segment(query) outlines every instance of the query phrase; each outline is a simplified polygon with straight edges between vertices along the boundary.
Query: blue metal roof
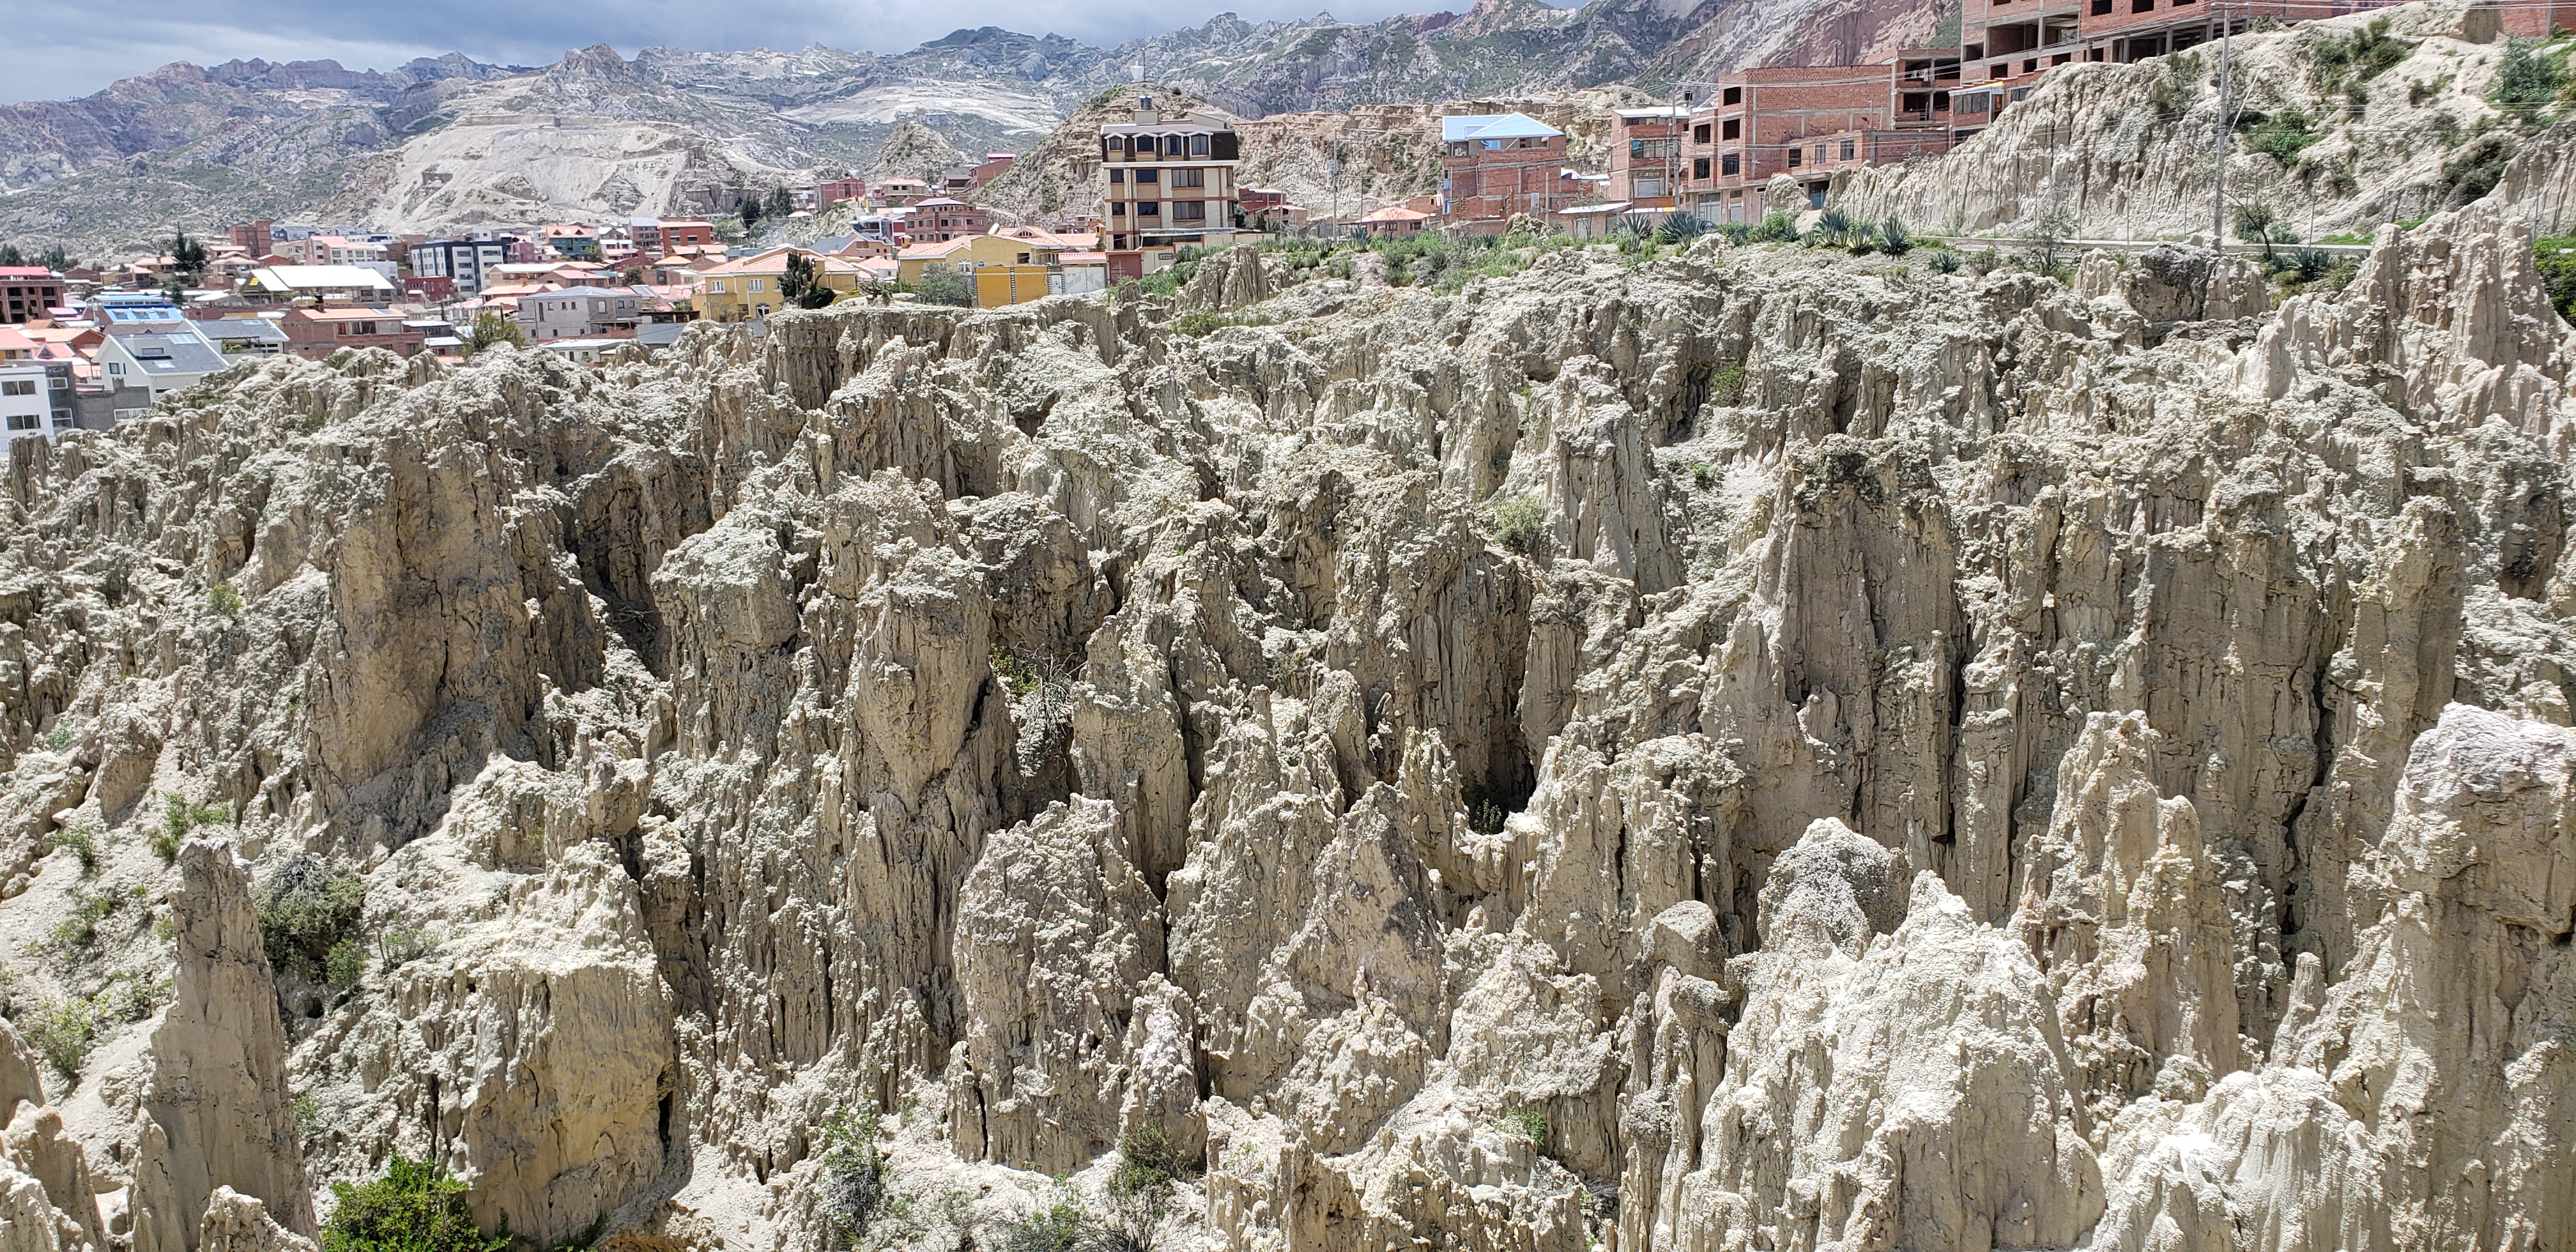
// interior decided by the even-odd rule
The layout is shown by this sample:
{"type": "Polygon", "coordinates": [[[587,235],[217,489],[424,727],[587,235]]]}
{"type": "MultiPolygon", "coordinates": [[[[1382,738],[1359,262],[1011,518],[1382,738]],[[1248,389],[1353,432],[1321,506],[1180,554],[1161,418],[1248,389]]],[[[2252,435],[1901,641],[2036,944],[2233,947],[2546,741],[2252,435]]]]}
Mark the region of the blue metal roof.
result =
{"type": "Polygon", "coordinates": [[[1444,142],[1458,142],[1473,139],[1547,138],[1560,136],[1563,132],[1520,113],[1498,115],[1468,115],[1443,117],[1442,137],[1444,142]]]}

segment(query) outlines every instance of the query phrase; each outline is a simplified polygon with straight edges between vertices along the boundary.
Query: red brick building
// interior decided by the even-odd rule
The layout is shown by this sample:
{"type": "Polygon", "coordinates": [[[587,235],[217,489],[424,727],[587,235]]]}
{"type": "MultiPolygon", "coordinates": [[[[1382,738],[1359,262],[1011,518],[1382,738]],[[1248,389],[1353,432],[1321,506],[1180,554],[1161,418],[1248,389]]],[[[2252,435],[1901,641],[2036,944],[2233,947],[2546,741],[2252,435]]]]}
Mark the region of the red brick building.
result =
{"type": "Polygon", "coordinates": [[[1514,214],[1527,213],[1545,222],[1566,205],[1559,181],[1567,144],[1563,133],[1523,114],[1514,114],[1450,116],[1442,119],[1442,192],[1439,209],[1444,224],[1474,234],[1501,234],[1514,214]]]}
{"type": "Polygon", "coordinates": [[[322,359],[341,349],[381,347],[409,357],[422,350],[426,334],[420,329],[407,327],[402,314],[388,310],[343,307],[339,308],[296,308],[288,310],[280,321],[288,352],[310,359],[322,359]]]}
{"type": "Polygon", "coordinates": [[[815,190],[815,206],[818,210],[836,203],[864,199],[867,189],[865,181],[855,176],[821,181],[815,190]]]}
{"type": "Polygon", "coordinates": [[[979,208],[944,196],[925,199],[912,206],[913,211],[906,219],[906,232],[913,243],[944,242],[986,233],[991,224],[990,214],[979,208]]]}
{"type": "Polygon", "coordinates": [[[1896,61],[1848,66],[1782,66],[1749,68],[1720,80],[1712,101],[1691,115],[1681,146],[1680,195],[1697,216],[1712,222],[1754,222],[1763,217],[1762,190],[1774,176],[1785,174],[1805,184],[1812,203],[1818,203],[1835,169],[1946,151],[1951,100],[1944,73],[1955,75],[1958,62],[1943,49],[1902,52],[1896,61]]]}
{"type": "Polygon", "coordinates": [[[1689,111],[1676,107],[1616,109],[1616,128],[1612,136],[1608,198],[1614,202],[1625,202],[1641,208],[1669,209],[1675,206],[1680,183],[1687,169],[1681,150],[1689,127],[1689,111]]]}
{"type": "Polygon", "coordinates": [[[39,266],[0,266],[0,323],[17,324],[50,318],[49,309],[65,304],[65,279],[49,269],[39,266]]]}

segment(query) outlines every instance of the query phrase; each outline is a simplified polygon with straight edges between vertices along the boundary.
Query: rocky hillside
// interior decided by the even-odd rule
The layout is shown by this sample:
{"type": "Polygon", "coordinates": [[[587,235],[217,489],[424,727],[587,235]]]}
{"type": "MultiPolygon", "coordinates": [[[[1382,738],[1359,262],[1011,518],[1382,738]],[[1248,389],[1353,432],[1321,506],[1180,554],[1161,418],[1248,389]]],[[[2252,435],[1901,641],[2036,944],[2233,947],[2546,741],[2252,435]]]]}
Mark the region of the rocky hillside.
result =
{"type": "Polygon", "coordinates": [[[1605,0],[1565,11],[1531,0],[1486,0],[1468,12],[1396,17],[1377,23],[1247,23],[1227,13],[1196,27],[1107,49],[988,28],[963,30],[903,54],[646,49],[630,63],[602,45],[540,70],[500,70],[453,56],[386,74],[349,72],[330,62],[168,67],[83,100],[0,106],[0,240],[120,255],[183,225],[200,231],[255,216],[414,231],[658,212],[698,212],[732,204],[733,194],[841,170],[868,172],[907,120],[963,152],[1025,148],[1145,66],[1149,78],[1244,117],[1533,94],[1625,82],[1661,93],[1680,77],[1708,78],[1741,64],[1862,54],[1919,39],[1939,22],[1945,0],[1605,0]]]}
{"type": "Polygon", "coordinates": [[[451,1170],[483,1228],[619,1248],[1779,1248],[2546,1249],[2575,1241],[2576,1022],[2575,568],[2564,484],[2576,343],[2536,281],[2527,226],[2476,206],[2382,232],[2351,284],[2272,307],[2247,272],[2182,248],[2056,280],[1706,239],[1663,260],[1568,249],[1446,295],[1240,249],[1203,263],[1175,297],[1071,297],[995,312],[869,305],[779,316],[765,339],[703,325],[664,358],[588,371],[501,347],[455,370],[378,353],[251,362],[113,432],[15,443],[0,510],[0,987],[0,1248],[291,1249],[398,1155],[451,1170]]]}

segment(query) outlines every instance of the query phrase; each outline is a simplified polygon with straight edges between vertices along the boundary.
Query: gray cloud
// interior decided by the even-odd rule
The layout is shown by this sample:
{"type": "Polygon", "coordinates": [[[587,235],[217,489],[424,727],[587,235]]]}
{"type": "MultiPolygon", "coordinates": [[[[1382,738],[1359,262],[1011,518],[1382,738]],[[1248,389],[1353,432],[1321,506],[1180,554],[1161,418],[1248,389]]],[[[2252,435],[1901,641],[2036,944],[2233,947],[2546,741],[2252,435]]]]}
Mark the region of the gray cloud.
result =
{"type": "MultiPolygon", "coordinates": [[[[559,0],[549,3],[449,0],[423,4],[329,3],[322,0],[201,0],[177,5],[149,0],[10,0],[11,73],[0,85],[0,98],[9,102],[77,97],[176,60],[208,65],[235,58],[333,59],[353,68],[379,68],[454,51],[488,63],[549,64],[568,49],[605,42],[628,54],[652,44],[707,50],[825,46],[895,53],[962,27],[997,26],[1033,34],[1053,33],[1105,46],[1214,16],[1131,0],[1082,0],[1074,5],[1036,0],[890,0],[872,5],[801,0],[559,0]]],[[[1321,6],[1317,0],[1216,0],[1251,21],[1312,16],[1321,6]]],[[[1401,0],[1365,0],[1333,6],[1336,17],[1369,21],[1408,9],[1466,8],[1465,0],[1405,5],[1401,0]]]]}

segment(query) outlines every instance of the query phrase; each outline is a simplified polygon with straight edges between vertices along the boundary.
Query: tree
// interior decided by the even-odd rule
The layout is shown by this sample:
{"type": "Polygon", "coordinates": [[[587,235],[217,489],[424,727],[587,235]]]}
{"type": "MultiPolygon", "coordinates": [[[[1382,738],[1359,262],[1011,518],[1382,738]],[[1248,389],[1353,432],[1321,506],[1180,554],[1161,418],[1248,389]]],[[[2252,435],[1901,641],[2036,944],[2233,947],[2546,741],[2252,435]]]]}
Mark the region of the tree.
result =
{"type": "Polygon", "coordinates": [[[745,196],[737,200],[737,212],[745,231],[755,229],[762,216],[762,204],[757,196],[745,196]]]}
{"type": "Polygon", "coordinates": [[[920,280],[914,285],[913,292],[917,302],[971,308],[976,302],[973,285],[967,277],[946,264],[934,263],[926,266],[920,280]]]}
{"type": "Polygon", "coordinates": [[[765,215],[772,219],[783,220],[794,210],[795,206],[793,194],[784,185],[773,189],[769,194],[765,208],[765,215]]]}
{"type": "Polygon", "coordinates": [[[17,246],[0,244],[0,266],[21,266],[27,263],[24,255],[17,246]]]}
{"type": "Polygon", "coordinates": [[[167,246],[177,277],[192,283],[202,281],[209,256],[204,245],[188,236],[183,229],[174,234],[167,246]]]}
{"type": "Polygon", "coordinates": [[[787,304],[808,309],[824,307],[832,303],[838,294],[823,283],[819,262],[802,253],[790,252],[786,262],[786,270],[780,281],[780,293],[787,304]]]}
{"type": "Polygon", "coordinates": [[[471,356],[498,343],[508,343],[514,346],[526,346],[525,334],[514,319],[505,317],[496,311],[487,309],[479,313],[463,335],[461,349],[463,355],[471,356]]]}
{"type": "Polygon", "coordinates": [[[2042,213],[2027,237],[2035,252],[2035,267],[2042,273],[2055,274],[2063,264],[2057,253],[2069,241],[2075,237],[2078,223],[2077,214],[2069,207],[2061,204],[2042,213]]]}
{"type": "Polygon", "coordinates": [[[478,1230],[464,1197],[469,1188],[433,1163],[410,1161],[396,1154],[390,1162],[385,1177],[361,1184],[333,1183],[336,1207],[322,1229],[323,1252],[504,1252],[513,1242],[506,1232],[486,1237],[478,1230]]]}

